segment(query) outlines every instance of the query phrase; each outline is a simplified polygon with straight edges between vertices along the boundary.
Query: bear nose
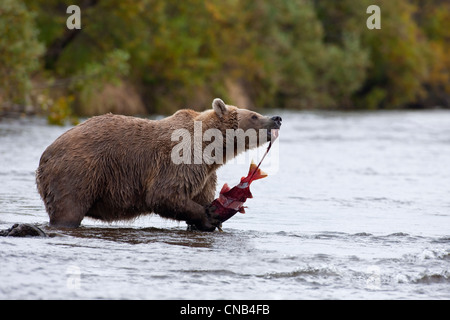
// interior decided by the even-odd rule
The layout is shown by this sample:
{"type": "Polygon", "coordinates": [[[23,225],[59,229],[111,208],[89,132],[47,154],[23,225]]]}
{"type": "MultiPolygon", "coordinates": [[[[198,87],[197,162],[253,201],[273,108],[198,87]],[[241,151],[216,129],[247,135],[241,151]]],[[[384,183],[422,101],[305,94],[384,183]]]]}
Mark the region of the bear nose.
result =
{"type": "Polygon", "coordinates": [[[279,127],[281,126],[282,118],[279,116],[274,116],[270,119],[273,120],[279,127]]]}

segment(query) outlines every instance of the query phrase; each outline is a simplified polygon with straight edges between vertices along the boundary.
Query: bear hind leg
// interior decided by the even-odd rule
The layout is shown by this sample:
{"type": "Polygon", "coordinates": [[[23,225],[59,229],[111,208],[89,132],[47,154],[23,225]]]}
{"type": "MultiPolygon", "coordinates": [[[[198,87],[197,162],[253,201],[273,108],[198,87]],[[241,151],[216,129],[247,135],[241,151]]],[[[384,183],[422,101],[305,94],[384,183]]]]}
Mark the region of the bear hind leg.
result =
{"type": "Polygon", "coordinates": [[[79,204],[80,202],[67,197],[60,201],[62,202],[54,205],[47,206],[47,210],[49,215],[50,221],[49,223],[50,227],[65,228],[77,228],[80,224],[86,214],[86,210],[79,204]]]}

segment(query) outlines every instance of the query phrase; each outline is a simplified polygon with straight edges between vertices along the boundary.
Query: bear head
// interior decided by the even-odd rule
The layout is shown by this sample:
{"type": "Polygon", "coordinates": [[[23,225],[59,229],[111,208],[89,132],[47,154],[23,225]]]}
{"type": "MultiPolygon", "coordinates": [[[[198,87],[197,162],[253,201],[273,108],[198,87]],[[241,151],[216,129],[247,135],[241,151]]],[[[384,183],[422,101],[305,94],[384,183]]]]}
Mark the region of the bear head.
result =
{"type": "MultiPolygon", "coordinates": [[[[236,106],[226,105],[221,99],[217,98],[212,102],[212,107],[218,118],[222,120],[223,122],[228,123],[228,128],[237,130],[236,137],[234,142],[235,146],[239,140],[239,134],[244,134],[245,150],[257,147],[272,139],[273,129],[278,130],[281,126],[282,118],[279,116],[264,116],[256,112],[246,109],[237,108],[236,106]],[[252,137],[256,137],[252,143],[252,137]]],[[[237,148],[237,153],[244,151],[237,148]]]]}

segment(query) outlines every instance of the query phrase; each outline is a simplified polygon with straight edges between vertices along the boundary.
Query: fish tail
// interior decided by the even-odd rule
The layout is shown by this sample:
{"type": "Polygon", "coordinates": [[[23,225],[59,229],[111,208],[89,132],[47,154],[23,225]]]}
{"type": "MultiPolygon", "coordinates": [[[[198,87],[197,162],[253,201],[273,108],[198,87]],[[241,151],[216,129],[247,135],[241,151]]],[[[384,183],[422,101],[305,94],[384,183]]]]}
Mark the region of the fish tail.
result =
{"type": "Polygon", "coordinates": [[[252,160],[250,167],[249,172],[247,177],[250,177],[250,181],[252,181],[264,178],[268,176],[268,174],[262,171],[252,160]]]}

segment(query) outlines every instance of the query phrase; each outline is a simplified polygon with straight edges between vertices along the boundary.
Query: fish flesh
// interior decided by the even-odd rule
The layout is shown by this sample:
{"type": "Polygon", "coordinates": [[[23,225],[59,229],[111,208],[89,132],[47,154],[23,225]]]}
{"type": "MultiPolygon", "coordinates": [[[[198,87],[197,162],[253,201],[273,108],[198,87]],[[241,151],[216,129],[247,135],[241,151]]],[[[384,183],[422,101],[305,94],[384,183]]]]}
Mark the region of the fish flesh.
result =
{"type": "MultiPolygon", "coordinates": [[[[239,184],[232,188],[226,183],[223,185],[218,198],[213,201],[209,206],[214,209],[214,213],[218,214],[220,222],[224,222],[232,217],[238,212],[245,213],[245,208],[244,204],[248,198],[253,198],[252,194],[249,189],[250,185],[253,181],[267,177],[267,174],[259,168],[262,162],[269,151],[273,143],[278,136],[278,129],[272,129],[271,136],[272,138],[266,151],[258,165],[256,165],[252,160],[247,177],[242,177],[239,184]]],[[[220,226],[218,229],[221,230],[220,226]]]]}

